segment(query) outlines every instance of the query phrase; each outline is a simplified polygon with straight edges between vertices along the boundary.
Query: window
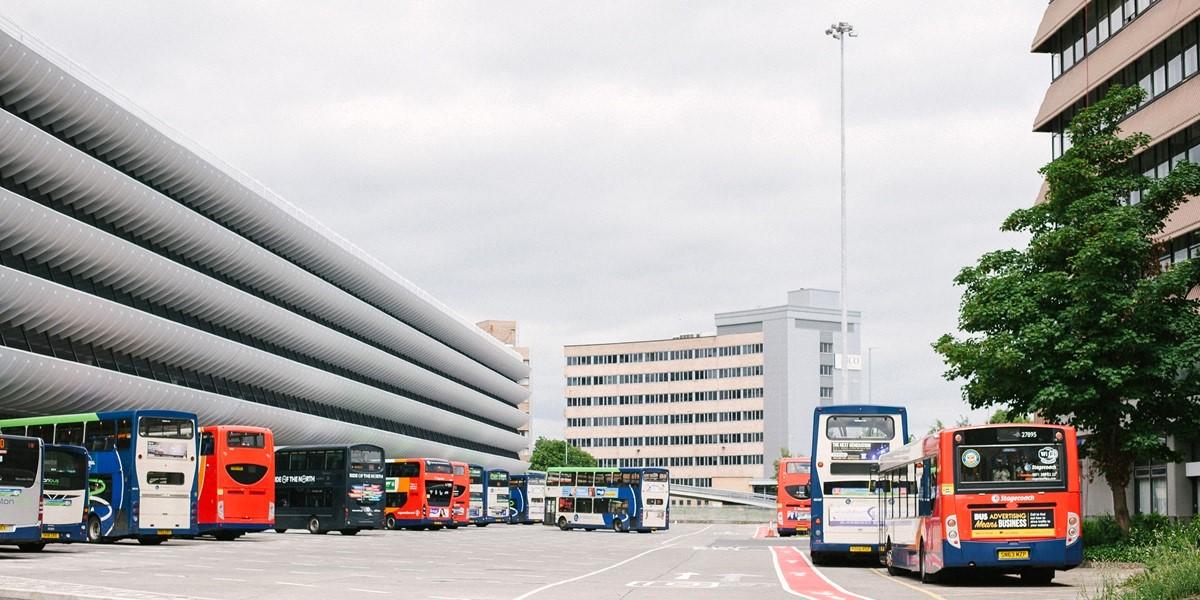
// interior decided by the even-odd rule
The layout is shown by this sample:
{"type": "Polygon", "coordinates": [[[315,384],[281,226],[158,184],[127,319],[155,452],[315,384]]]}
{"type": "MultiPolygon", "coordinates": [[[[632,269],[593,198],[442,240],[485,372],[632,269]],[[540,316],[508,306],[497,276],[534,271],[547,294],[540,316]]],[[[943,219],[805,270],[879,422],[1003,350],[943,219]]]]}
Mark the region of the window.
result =
{"type": "Polygon", "coordinates": [[[324,470],[341,470],[345,469],[345,450],[338,449],[314,453],[317,457],[321,457],[324,470]]]}
{"type": "Polygon", "coordinates": [[[1167,514],[1167,466],[1162,464],[1136,466],[1134,471],[1135,485],[1135,513],[1140,514],[1167,514]]]}
{"type": "Polygon", "coordinates": [[[265,433],[231,431],[227,433],[227,445],[231,448],[254,448],[261,449],[266,447],[265,433]]]}
{"type": "Polygon", "coordinates": [[[226,467],[227,474],[236,482],[243,485],[251,485],[261,480],[266,474],[268,470],[266,466],[255,464],[231,464],[226,467]]]}
{"type": "Polygon", "coordinates": [[[169,439],[192,439],[194,424],[190,419],[164,418],[157,417],[140,417],[139,422],[138,436],[169,439]]]}
{"type": "Polygon", "coordinates": [[[874,416],[830,416],[826,422],[826,438],[833,440],[856,440],[860,439],[877,440],[891,440],[895,435],[894,421],[891,416],[878,415],[874,416]]]}
{"type": "Polygon", "coordinates": [[[36,481],[39,468],[39,450],[38,443],[34,441],[17,441],[9,439],[5,441],[5,453],[0,456],[0,485],[27,488],[32,487],[36,481]]]}
{"type": "Polygon", "coordinates": [[[54,424],[44,424],[42,425],[29,425],[27,429],[27,436],[41,438],[46,444],[53,443],[54,433],[54,424]]]}
{"type": "Polygon", "coordinates": [[[48,491],[60,491],[81,490],[87,487],[86,475],[88,466],[87,456],[81,453],[76,453],[54,448],[45,448],[43,462],[43,480],[44,488],[48,491]]]}
{"type": "Polygon", "coordinates": [[[151,471],[147,473],[147,484],[152,485],[183,485],[184,481],[184,474],[180,472],[169,472],[151,471]]]}
{"type": "Polygon", "coordinates": [[[387,463],[386,468],[386,475],[389,477],[401,477],[408,478],[419,477],[420,473],[420,464],[412,461],[401,462],[387,463]]]}
{"type": "Polygon", "coordinates": [[[829,387],[822,386],[820,389],[820,398],[833,398],[833,388],[829,387]]]}
{"type": "Polygon", "coordinates": [[[205,456],[213,455],[215,452],[215,446],[213,433],[208,432],[202,432],[201,436],[200,455],[205,456]]]}
{"type": "Polygon", "coordinates": [[[383,472],[383,455],[381,449],[367,448],[352,448],[350,452],[351,469],[356,472],[364,472],[379,473],[383,472]]]}
{"type": "Polygon", "coordinates": [[[303,471],[307,469],[307,453],[303,451],[292,451],[283,455],[287,457],[287,471],[303,471]]]}
{"type": "Polygon", "coordinates": [[[829,376],[833,374],[833,365],[819,365],[819,374],[823,376],[829,376]]]}
{"type": "Polygon", "coordinates": [[[820,342],[819,349],[820,353],[833,353],[833,342],[820,342]]]}

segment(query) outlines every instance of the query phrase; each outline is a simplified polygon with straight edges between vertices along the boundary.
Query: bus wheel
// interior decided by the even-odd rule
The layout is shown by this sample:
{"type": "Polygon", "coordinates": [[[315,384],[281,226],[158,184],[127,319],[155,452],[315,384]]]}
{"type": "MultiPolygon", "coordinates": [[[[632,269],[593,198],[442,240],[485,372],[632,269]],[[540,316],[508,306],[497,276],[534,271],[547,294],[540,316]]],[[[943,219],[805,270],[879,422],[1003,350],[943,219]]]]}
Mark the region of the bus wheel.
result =
{"type": "Polygon", "coordinates": [[[619,519],[615,519],[613,523],[613,531],[620,533],[628,533],[629,530],[625,523],[619,519]]]}
{"type": "Polygon", "coordinates": [[[479,527],[487,527],[490,523],[485,522],[481,522],[476,524],[479,527]]]}
{"type": "Polygon", "coordinates": [[[320,520],[314,516],[309,519],[307,530],[312,534],[323,534],[327,532],[321,529],[320,520]]]}
{"type": "Polygon", "coordinates": [[[221,541],[232,541],[237,539],[240,535],[236,532],[230,532],[220,531],[213,534],[216,540],[221,541]]]}
{"type": "Polygon", "coordinates": [[[823,552],[811,551],[810,555],[812,563],[817,566],[823,566],[828,562],[824,553],[823,552]]]}
{"type": "Polygon", "coordinates": [[[919,553],[919,576],[921,583],[935,583],[937,578],[936,575],[928,572],[926,567],[925,552],[922,543],[922,547],[919,553]]]}
{"type": "Polygon", "coordinates": [[[166,541],[166,538],[161,536],[138,536],[137,539],[138,543],[144,545],[157,545],[161,544],[166,541]]]}
{"type": "Polygon", "coordinates": [[[274,531],[281,534],[289,530],[286,528],[275,528],[274,531]]]}
{"type": "Polygon", "coordinates": [[[360,529],[344,529],[339,531],[341,535],[349,536],[353,536],[359,533],[360,529]]]}
{"type": "Polygon", "coordinates": [[[393,530],[397,529],[396,524],[396,520],[394,515],[388,515],[386,522],[386,529],[393,530]]]}
{"type": "Polygon", "coordinates": [[[558,521],[558,526],[560,530],[567,531],[569,527],[567,519],[564,517],[560,517],[558,521]]]}
{"type": "Polygon", "coordinates": [[[431,531],[437,531],[441,530],[444,526],[440,524],[433,524],[435,525],[431,525],[427,528],[431,531]]]}
{"type": "Polygon", "coordinates": [[[638,529],[637,532],[640,533],[644,534],[648,533],[652,533],[652,529],[638,529]]]}
{"type": "Polygon", "coordinates": [[[18,544],[19,550],[23,552],[41,552],[45,547],[47,543],[41,542],[36,542],[34,543],[26,543],[18,544]]]}
{"type": "Polygon", "coordinates": [[[895,566],[893,557],[891,540],[889,538],[884,551],[884,562],[886,566],[887,573],[892,576],[896,576],[901,575],[901,569],[895,566]]]}
{"type": "Polygon", "coordinates": [[[1023,583],[1034,585],[1049,585],[1052,581],[1055,575],[1054,569],[1050,568],[1032,568],[1021,571],[1020,576],[1023,583]]]}
{"type": "Polygon", "coordinates": [[[88,520],[86,532],[88,542],[93,543],[99,543],[103,542],[103,539],[101,523],[99,518],[93,515],[88,520]]]}

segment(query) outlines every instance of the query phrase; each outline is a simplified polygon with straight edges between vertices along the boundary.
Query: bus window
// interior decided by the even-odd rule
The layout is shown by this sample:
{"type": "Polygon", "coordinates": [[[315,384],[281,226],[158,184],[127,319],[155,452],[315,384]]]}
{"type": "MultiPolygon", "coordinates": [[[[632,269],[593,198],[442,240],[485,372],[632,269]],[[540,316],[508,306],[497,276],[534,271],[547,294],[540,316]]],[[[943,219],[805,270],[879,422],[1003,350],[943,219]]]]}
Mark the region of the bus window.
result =
{"type": "Polygon", "coordinates": [[[119,418],[116,423],[116,429],[114,446],[119,449],[127,449],[131,447],[132,437],[132,423],[130,418],[119,418]]]}
{"type": "Polygon", "coordinates": [[[253,448],[260,449],[266,447],[265,434],[261,433],[231,431],[227,433],[227,446],[231,448],[253,448]]]}
{"type": "Polygon", "coordinates": [[[386,504],[390,507],[402,507],[407,503],[408,497],[408,492],[393,492],[386,494],[386,504]]]}
{"type": "Polygon", "coordinates": [[[454,473],[449,463],[438,461],[426,461],[426,469],[427,473],[450,474],[454,473]]]}
{"type": "Polygon", "coordinates": [[[91,452],[103,451],[110,447],[110,442],[116,435],[117,426],[115,420],[103,420],[99,421],[93,421],[86,424],[84,440],[84,446],[91,452]]]}
{"type": "Polygon", "coordinates": [[[362,448],[352,448],[350,451],[350,457],[351,469],[357,472],[367,472],[374,473],[383,472],[383,459],[382,452],[376,449],[362,448]]]}
{"type": "Polygon", "coordinates": [[[43,461],[43,479],[44,489],[48,491],[64,491],[81,490],[87,487],[86,477],[87,467],[87,456],[55,449],[47,449],[44,454],[43,461]]]}
{"type": "Polygon", "coordinates": [[[146,476],[147,483],[153,485],[183,485],[185,477],[183,473],[179,472],[171,472],[149,471],[146,476]]]}
{"type": "Polygon", "coordinates": [[[786,472],[790,474],[810,474],[811,470],[811,464],[807,462],[788,462],[786,465],[786,472]]]}
{"type": "Polygon", "coordinates": [[[16,435],[23,436],[25,435],[26,427],[24,426],[9,426],[7,427],[0,428],[0,434],[7,435],[16,435]]]}
{"type": "MultiPolygon", "coordinates": [[[[415,462],[399,462],[395,463],[387,463],[387,477],[406,477],[404,478],[418,477],[420,472],[420,465],[415,462]]],[[[389,504],[389,506],[400,506],[395,504],[389,504]]]]}
{"type": "Polygon", "coordinates": [[[345,468],[345,451],[341,449],[335,450],[327,450],[324,454],[324,469],[329,470],[341,470],[345,468]]]}
{"type": "Polygon", "coordinates": [[[55,444],[80,446],[83,442],[84,432],[84,422],[76,422],[74,423],[62,423],[58,424],[55,435],[55,444]]]}
{"type": "Polygon", "coordinates": [[[576,485],[580,487],[590,487],[594,485],[594,478],[592,473],[586,472],[579,472],[576,477],[577,481],[576,485]]]}
{"type": "Polygon", "coordinates": [[[286,454],[288,461],[287,471],[303,471],[307,469],[306,459],[308,453],[303,451],[294,451],[286,454]]]}
{"type": "Polygon", "coordinates": [[[884,415],[862,416],[841,416],[835,415],[828,418],[826,424],[826,434],[829,439],[834,440],[844,439],[857,440],[865,439],[870,440],[891,440],[894,436],[894,418],[884,415]]]}
{"type": "Polygon", "coordinates": [[[0,454],[0,485],[28,488],[34,485],[37,478],[38,464],[40,456],[35,442],[26,443],[13,440],[0,440],[6,448],[4,454],[0,454]]]}
{"type": "Polygon", "coordinates": [[[226,471],[235,482],[244,485],[251,485],[261,480],[266,474],[268,470],[266,466],[255,464],[231,464],[226,466],[226,471]]]}
{"type": "Polygon", "coordinates": [[[573,498],[560,498],[559,501],[558,512],[574,512],[575,503],[573,498]]]}
{"type": "Polygon", "coordinates": [[[426,496],[428,501],[431,506],[438,506],[440,507],[449,506],[453,486],[452,482],[437,482],[431,481],[426,483],[426,496]]]}
{"type": "Polygon", "coordinates": [[[610,499],[604,498],[595,498],[593,501],[593,505],[592,512],[597,513],[608,513],[610,510],[610,499]]]}
{"type": "Polygon", "coordinates": [[[27,436],[41,438],[46,443],[53,443],[54,424],[46,424],[44,425],[29,425],[27,436]]]}
{"type": "Polygon", "coordinates": [[[213,455],[215,451],[214,444],[214,437],[212,433],[206,432],[202,432],[201,438],[200,455],[206,456],[213,455]]]}
{"type": "Polygon", "coordinates": [[[189,440],[193,438],[193,422],[189,419],[166,418],[160,417],[140,417],[139,422],[138,436],[171,439],[182,439],[189,440]]]}

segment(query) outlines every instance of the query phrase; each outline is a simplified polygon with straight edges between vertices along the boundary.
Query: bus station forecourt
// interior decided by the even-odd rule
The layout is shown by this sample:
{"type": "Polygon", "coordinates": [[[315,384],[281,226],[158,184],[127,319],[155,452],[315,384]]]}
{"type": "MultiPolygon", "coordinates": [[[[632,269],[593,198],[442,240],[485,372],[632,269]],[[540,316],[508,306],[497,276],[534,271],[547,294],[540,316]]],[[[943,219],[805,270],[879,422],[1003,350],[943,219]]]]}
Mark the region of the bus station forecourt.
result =
{"type": "Polygon", "coordinates": [[[816,409],[809,469],[780,467],[780,505],[785,517],[767,526],[671,524],[669,471],[659,468],[559,468],[515,474],[474,464],[456,472],[452,462],[434,458],[392,458],[371,443],[273,448],[269,429],[205,424],[185,412],[145,410],[0,420],[0,545],[0,563],[0,597],[158,597],[228,597],[237,590],[267,590],[319,598],[322,587],[354,585],[364,593],[381,592],[375,571],[396,571],[433,597],[452,589],[456,598],[599,597],[607,586],[646,598],[710,590],[731,597],[781,593],[801,597],[979,597],[983,589],[1040,598],[1065,598],[1123,574],[1083,568],[1076,438],[1070,426],[1022,424],[953,428],[908,443],[905,409],[875,406],[835,406],[816,409]],[[455,519],[456,498],[464,516],[477,496],[484,504],[474,517],[455,519]],[[475,524],[470,534],[437,532],[475,524]],[[185,587],[162,585],[173,579],[189,580],[185,587]],[[634,531],[658,536],[609,536],[634,531]],[[484,577],[457,579],[474,571],[484,577]]]}

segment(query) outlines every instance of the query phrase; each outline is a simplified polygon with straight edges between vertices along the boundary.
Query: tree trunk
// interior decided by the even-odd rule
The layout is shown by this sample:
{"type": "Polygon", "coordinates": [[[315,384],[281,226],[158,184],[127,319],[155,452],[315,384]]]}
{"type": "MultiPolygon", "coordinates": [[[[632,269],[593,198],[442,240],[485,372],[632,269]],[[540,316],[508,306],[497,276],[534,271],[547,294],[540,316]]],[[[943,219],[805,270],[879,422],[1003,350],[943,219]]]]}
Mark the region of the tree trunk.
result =
{"type": "Polygon", "coordinates": [[[1128,476],[1124,477],[1105,477],[1112,493],[1114,517],[1121,530],[1126,537],[1129,535],[1131,526],[1129,509],[1126,492],[1128,483],[1128,476]]]}

